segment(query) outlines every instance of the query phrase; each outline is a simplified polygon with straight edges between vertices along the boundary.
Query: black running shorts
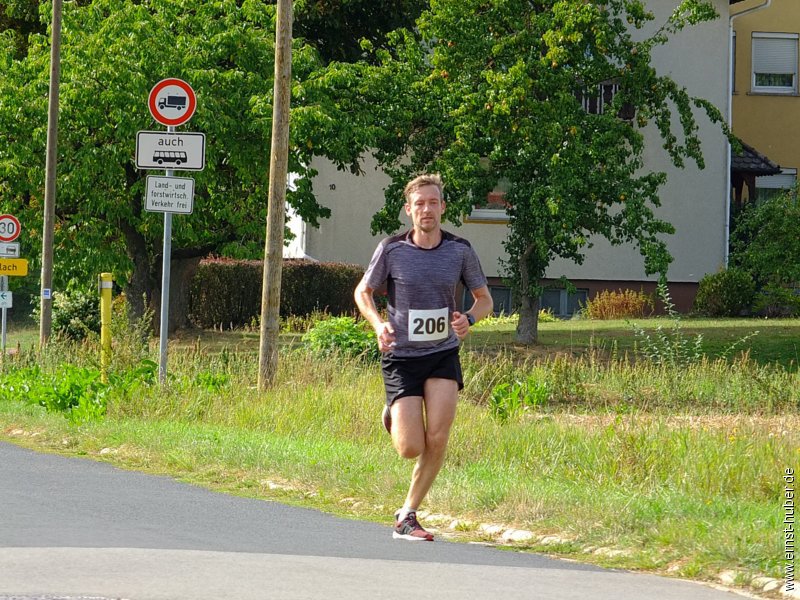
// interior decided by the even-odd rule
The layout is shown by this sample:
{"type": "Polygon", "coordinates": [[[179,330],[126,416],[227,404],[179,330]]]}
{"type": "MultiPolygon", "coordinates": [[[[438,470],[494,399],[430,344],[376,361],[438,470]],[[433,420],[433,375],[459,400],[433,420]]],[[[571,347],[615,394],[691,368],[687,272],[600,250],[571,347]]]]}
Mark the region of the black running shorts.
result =
{"type": "Polygon", "coordinates": [[[382,371],[386,392],[386,402],[389,407],[396,399],[409,396],[424,396],[424,384],[427,379],[436,378],[455,380],[458,384],[458,390],[463,389],[463,379],[459,356],[459,347],[418,357],[396,357],[391,353],[384,353],[381,360],[382,371]]]}

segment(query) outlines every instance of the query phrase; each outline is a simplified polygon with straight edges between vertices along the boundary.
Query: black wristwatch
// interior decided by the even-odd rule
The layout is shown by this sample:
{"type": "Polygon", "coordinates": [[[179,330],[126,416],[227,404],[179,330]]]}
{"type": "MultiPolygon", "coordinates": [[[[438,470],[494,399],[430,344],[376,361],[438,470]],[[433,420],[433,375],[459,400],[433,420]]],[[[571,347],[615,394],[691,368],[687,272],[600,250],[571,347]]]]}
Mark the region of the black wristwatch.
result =
{"type": "Polygon", "coordinates": [[[475,323],[475,318],[472,314],[467,312],[465,315],[468,321],[470,327],[474,325],[475,323]]]}

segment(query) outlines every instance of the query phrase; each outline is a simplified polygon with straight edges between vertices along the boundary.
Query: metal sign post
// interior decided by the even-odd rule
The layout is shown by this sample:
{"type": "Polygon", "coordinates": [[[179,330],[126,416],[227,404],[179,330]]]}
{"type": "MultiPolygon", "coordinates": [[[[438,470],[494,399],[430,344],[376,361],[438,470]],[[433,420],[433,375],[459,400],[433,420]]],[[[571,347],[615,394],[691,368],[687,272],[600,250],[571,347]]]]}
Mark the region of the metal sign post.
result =
{"type": "MultiPolygon", "coordinates": [[[[159,346],[160,350],[159,373],[159,383],[164,384],[166,380],[167,368],[169,313],[169,292],[171,267],[172,212],[164,212],[163,246],[161,298],[159,329],[159,346]]],[[[167,169],[165,174],[168,178],[174,175],[173,170],[167,169]]],[[[175,126],[168,126],[168,132],[174,132],[175,126]]]]}
{"type": "MultiPolygon", "coordinates": [[[[1,346],[2,356],[5,356],[7,341],[7,309],[5,305],[2,308],[2,323],[1,346]]],[[[8,276],[0,276],[0,293],[8,292],[8,276]]]]}

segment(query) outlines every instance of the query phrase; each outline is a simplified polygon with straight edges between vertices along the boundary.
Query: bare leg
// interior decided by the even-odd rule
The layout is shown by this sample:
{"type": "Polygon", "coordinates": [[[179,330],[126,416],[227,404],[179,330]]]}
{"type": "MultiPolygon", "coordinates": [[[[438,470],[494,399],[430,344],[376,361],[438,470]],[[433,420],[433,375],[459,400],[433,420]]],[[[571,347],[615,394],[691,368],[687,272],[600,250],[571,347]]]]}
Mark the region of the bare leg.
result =
{"type": "Polygon", "coordinates": [[[458,394],[458,382],[448,379],[432,378],[425,381],[424,398],[412,397],[399,399],[392,405],[392,436],[395,447],[400,455],[406,458],[419,457],[414,469],[406,501],[406,506],[419,507],[430,489],[443,464],[451,427],[455,417],[458,394]],[[423,402],[425,415],[423,420],[423,402]]]}
{"type": "Polygon", "coordinates": [[[425,445],[425,424],[423,412],[423,396],[406,396],[394,401],[391,407],[391,434],[393,445],[401,457],[411,459],[418,457],[423,452],[425,445]]]}

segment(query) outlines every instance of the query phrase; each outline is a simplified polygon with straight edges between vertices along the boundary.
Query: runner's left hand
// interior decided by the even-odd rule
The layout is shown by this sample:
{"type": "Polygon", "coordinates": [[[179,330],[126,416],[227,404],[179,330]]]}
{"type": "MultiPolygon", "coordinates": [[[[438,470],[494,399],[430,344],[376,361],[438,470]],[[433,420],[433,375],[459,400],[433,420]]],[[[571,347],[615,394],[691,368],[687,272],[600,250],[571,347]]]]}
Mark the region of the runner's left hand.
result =
{"type": "Polygon", "coordinates": [[[466,316],[460,312],[454,311],[451,326],[454,332],[460,340],[463,340],[469,332],[469,322],[466,316]]]}

